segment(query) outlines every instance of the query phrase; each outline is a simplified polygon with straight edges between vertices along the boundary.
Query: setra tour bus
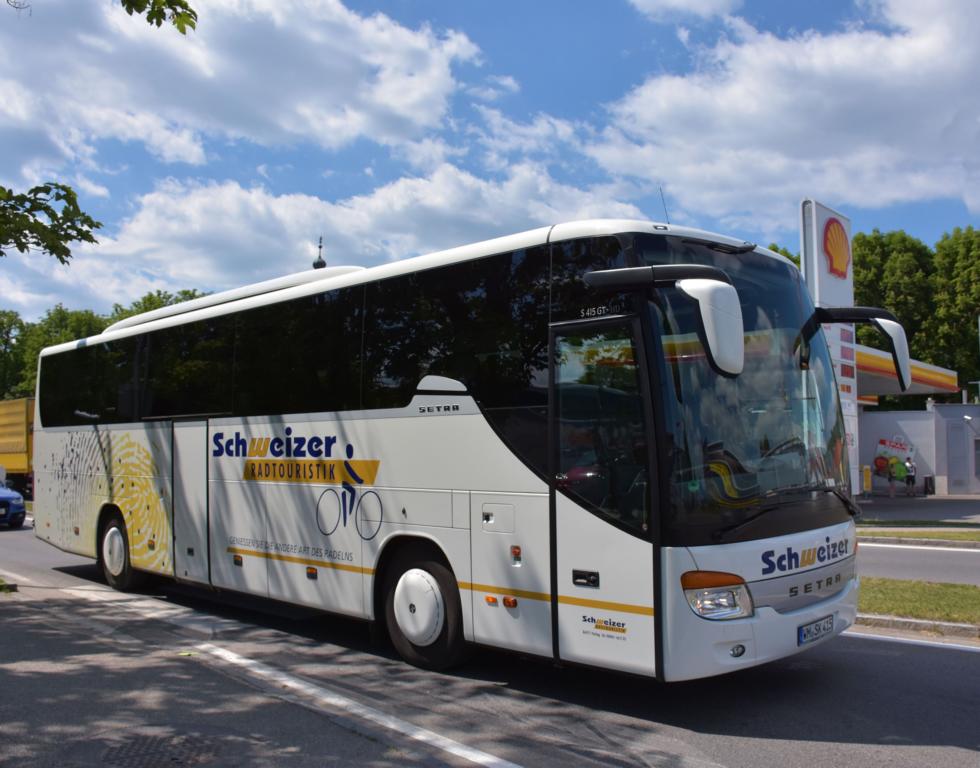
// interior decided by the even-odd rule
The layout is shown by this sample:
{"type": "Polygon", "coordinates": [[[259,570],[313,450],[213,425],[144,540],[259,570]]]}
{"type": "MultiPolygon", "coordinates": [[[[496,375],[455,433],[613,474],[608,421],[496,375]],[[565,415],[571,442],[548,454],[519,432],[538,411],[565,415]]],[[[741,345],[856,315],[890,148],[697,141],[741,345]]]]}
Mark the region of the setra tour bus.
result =
{"type": "Polygon", "coordinates": [[[45,349],[39,359],[35,436],[35,535],[64,550],[98,559],[109,585],[127,591],[146,573],[377,621],[406,661],[428,668],[447,668],[472,644],[676,681],[743,669],[825,642],[855,622],[857,597],[855,509],[849,494],[841,413],[824,324],[872,321],[889,337],[902,384],[910,381],[904,331],[888,311],[865,308],[814,308],[795,264],[753,244],[688,228],[634,221],[594,220],[561,224],[371,268],[329,267],[201,298],[120,321],[98,336],[45,349]]]}

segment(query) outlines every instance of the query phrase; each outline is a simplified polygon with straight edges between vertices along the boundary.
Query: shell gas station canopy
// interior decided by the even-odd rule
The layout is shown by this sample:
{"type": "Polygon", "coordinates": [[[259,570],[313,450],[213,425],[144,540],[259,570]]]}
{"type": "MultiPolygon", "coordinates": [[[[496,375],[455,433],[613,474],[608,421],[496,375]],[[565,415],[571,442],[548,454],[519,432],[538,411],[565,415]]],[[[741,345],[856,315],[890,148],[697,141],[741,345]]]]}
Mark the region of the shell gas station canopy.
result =
{"type": "Polygon", "coordinates": [[[876,404],[878,395],[896,395],[947,394],[959,392],[957,372],[916,360],[911,360],[912,386],[903,393],[899,387],[898,379],[891,353],[862,345],[855,345],[855,363],[858,400],[863,404],[876,404]]]}

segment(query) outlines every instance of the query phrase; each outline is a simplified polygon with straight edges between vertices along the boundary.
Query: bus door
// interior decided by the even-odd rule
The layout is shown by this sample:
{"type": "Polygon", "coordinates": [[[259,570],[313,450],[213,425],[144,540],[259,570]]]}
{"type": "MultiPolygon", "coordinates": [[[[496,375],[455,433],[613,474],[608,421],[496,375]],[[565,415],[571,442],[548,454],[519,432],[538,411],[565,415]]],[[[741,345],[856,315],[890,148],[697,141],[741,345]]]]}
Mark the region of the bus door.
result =
{"type": "Polygon", "coordinates": [[[208,548],[208,486],[207,421],[180,421],[173,423],[173,490],[174,574],[178,579],[209,584],[208,548]]]}
{"type": "Polygon", "coordinates": [[[556,631],[556,654],[560,659],[649,675],[656,674],[654,615],[655,585],[650,482],[651,430],[652,418],[645,380],[638,321],[630,318],[613,318],[581,323],[555,324],[551,330],[551,399],[550,420],[552,475],[551,498],[554,538],[552,608],[556,631]]]}

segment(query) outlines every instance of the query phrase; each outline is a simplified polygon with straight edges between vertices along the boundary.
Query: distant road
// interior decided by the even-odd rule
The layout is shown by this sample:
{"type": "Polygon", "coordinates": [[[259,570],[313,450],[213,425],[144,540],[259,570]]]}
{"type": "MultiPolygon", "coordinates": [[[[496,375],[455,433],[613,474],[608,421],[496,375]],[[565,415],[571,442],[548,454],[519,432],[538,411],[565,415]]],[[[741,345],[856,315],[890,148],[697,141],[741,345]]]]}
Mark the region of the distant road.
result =
{"type": "Polygon", "coordinates": [[[858,554],[858,575],[899,579],[968,584],[980,586],[980,549],[958,549],[950,547],[916,546],[860,542],[858,554]]]}

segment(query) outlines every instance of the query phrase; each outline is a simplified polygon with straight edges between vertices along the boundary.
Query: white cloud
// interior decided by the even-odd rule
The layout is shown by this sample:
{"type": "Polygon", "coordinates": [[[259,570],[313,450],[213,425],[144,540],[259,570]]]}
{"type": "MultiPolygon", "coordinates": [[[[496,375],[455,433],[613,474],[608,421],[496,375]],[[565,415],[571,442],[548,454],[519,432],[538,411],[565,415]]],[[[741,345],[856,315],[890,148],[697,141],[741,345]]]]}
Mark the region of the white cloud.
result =
{"type": "Polygon", "coordinates": [[[520,93],[520,86],[516,79],[510,76],[488,76],[486,80],[485,84],[481,86],[472,86],[466,90],[468,94],[479,100],[487,102],[493,102],[508,94],[520,93]]]}
{"type": "Polygon", "coordinates": [[[629,0],[632,5],[645,15],[655,21],[661,21],[668,18],[683,16],[696,16],[703,19],[730,14],[742,6],[742,0],[629,0]]]}
{"type": "Polygon", "coordinates": [[[543,168],[529,164],[515,165],[501,181],[484,180],[446,163],[425,177],[401,179],[364,194],[333,203],[305,194],[277,195],[260,186],[246,188],[235,182],[209,183],[168,180],[137,200],[137,210],[113,236],[99,234],[99,246],[79,246],[69,268],[60,267],[49,256],[35,255],[29,260],[11,260],[11,277],[19,287],[9,304],[29,320],[37,317],[57,301],[107,312],[113,303],[127,304],[150,290],[221,290],[310,268],[318,236],[324,236],[324,255],[329,264],[376,264],[571,219],[598,217],[643,217],[635,207],[618,201],[618,190],[605,186],[578,188],[556,182],[543,168]],[[44,296],[44,302],[26,301],[28,296],[44,296]]]}
{"type": "Polygon", "coordinates": [[[201,15],[197,31],[183,36],[129,17],[117,2],[80,3],[76,0],[45,0],[43,12],[0,26],[0,66],[6,77],[0,84],[0,142],[19,151],[21,167],[32,165],[31,153],[38,153],[46,165],[92,160],[102,139],[140,142],[159,160],[199,165],[206,162],[205,139],[245,140],[272,147],[304,142],[335,150],[361,138],[393,146],[422,139],[427,131],[440,127],[449,110],[449,99],[458,87],[451,69],[460,62],[477,60],[478,48],[462,33],[405,28],[384,15],[360,16],[334,0],[202,0],[194,5],[201,15]],[[31,124],[46,136],[44,153],[11,130],[11,123],[31,124]]]}
{"type": "Polygon", "coordinates": [[[553,155],[568,149],[578,150],[578,138],[575,124],[546,114],[537,114],[530,123],[522,123],[509,119],[501,111],[483,106],[477,106],[476,110],[483,120],[483,126],[473,129],[473,133],[486,152],[485,161],[488,167],[495,169],[505,168],[512,162],[514,157],[528,157],[538,155],[553,155]]]}
{"type": "Polygon", "coordinates": [[[91,196],[95,197],[108,198],[110,195],[110,190],[106,187],[93,181],[84,175],[80,174],[75,177],[73,184],[81,191],[91,196]]]}
{"type": "Polygon", "coordinates": [[[976,191],[980,186],[980,161],[976,160],[980,137],[980,93],[974,85],[980,66],[980,50],[974,43],[980,31],[980,4],[967,0],[949,0],[941,5],[892,0],[875,5],[889,31],[857,27],[832,34],[811,32],[784,38],[756,30],[740,19],[729,20],[730,35],[705,52],[704,66],[693,74],[653,76],[610,107],[610,125],[587,151],[610,173],[666,184],[671,197],[685,209],[716,218],[730,226],[768,232],[794,229],[798,199],[813,194],[838,205],[872,207],[942,197],[961,197],[973,212],[980,212],[976,191]]]}

